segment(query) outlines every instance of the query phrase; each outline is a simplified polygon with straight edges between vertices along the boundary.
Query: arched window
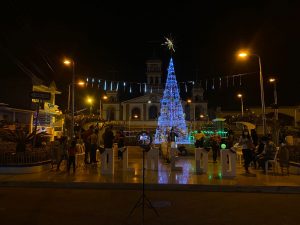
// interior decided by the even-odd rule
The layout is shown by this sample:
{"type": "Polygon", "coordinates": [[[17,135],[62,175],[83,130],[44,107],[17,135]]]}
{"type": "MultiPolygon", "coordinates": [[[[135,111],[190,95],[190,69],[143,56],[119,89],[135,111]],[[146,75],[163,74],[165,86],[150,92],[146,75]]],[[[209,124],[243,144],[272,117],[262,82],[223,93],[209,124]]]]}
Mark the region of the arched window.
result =
{"type": "Polygon", "coordinates": [[[148,110],[148,114],[149,120],[152,120],[157,119],[158,115],[158,111],[157,106],[153,105],[151,106],[150,106],[148,110]]]}
{"type": "Polygon", "coordinates": [[[131,119],[134,120],[141,120],[141,112],[140,108],[135,107],[135,109],[134,107],[131,111],[131,119]]]}
{"type": "Polygon", "coordinates": [[[106,112],[107,119],[108,121],[115,120],[115,108],[114,107],[110,107],[108,108],[107,109],[107,114],[106,112]]]}

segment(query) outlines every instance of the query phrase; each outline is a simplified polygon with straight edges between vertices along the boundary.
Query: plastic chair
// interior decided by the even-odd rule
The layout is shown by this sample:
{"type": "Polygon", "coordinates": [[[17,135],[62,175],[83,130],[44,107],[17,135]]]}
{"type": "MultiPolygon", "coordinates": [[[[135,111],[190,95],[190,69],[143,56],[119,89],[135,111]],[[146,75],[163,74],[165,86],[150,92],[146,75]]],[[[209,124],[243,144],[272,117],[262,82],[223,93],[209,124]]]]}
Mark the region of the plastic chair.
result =
{"type": "Polygon", "coordinates": [[[276,147],[276,152],[274,156],[274,159],[267,160],[265,163],[265,170],[267,175],[268,171],[268,168],[269,162],[272,166],[273,174],[275,174],[277,167],[277,158],[279,150],[279,147],[276,147]]]}

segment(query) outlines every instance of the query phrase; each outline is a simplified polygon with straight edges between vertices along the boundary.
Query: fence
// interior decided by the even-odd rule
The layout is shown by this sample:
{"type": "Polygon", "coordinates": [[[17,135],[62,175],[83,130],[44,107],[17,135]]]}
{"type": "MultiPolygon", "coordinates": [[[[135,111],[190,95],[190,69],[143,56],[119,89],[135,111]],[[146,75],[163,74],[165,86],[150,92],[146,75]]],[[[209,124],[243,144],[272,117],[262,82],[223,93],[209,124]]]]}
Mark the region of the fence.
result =
{"type": "Polygon", "coordinates": [[[20,153],[10,152],[0,152],[0,166],[6,166],[15,165],[17,166],[34,164],[43,162],[48,161],[52,159],[51,151],[42,149],[35,149],[32,151],[24,152],[20,153]]]}

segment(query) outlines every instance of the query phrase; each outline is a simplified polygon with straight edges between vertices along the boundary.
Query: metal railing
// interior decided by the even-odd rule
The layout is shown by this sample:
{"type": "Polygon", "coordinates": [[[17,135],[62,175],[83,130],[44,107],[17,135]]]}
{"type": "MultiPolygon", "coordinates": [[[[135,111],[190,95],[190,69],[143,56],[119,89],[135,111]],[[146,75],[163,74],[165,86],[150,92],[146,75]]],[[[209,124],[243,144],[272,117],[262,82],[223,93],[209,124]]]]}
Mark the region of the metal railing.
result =
{"type": "Polygon", "coordinates": [[[12,152],[0,152],[0,166],[9,166],[14,165],[18,166],[25,165],[40,163],[51,160],[52,159],[51,155],[52,157],[51,151],[43,149],[35,149],[32,151],[22,152],[18,153],[12,152]]]}

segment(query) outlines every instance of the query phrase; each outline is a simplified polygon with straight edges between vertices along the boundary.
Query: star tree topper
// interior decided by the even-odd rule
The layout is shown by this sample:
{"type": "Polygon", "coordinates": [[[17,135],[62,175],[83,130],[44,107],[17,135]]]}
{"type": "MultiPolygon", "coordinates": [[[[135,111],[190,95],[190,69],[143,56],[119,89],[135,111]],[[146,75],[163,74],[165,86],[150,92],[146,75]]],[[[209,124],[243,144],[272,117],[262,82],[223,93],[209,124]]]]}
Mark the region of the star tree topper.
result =
{"type": "Polygon", "coordinates": [[[162,45],[168,46],[167,47],[171,52],[175,52],[173,41],[171,38],[169,38],[165,37],[165,41],[162,45]]]}

